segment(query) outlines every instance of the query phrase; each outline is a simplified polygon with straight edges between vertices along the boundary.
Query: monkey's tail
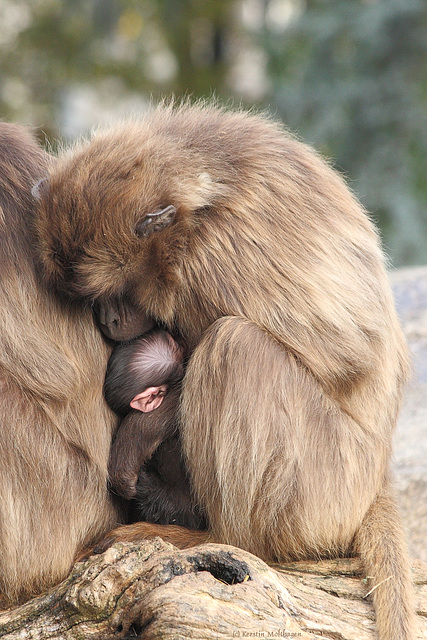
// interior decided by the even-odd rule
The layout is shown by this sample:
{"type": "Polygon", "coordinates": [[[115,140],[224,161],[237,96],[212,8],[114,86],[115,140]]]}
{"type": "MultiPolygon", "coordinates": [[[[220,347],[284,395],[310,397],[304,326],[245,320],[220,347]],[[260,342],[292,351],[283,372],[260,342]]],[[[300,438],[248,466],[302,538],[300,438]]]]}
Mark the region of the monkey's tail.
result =
{"type": "Polygon", "coordinates": [[[413,640],[416,636],[416,620],[410,558],[408,552],[399,513],[390,491],[387,487],[376,499],[365,516],[354,542],[355,551],[360,554],[368,580],[369,588],[367,595],[371,595],[376,615],[376,625],[379,640],[413,640]]]}

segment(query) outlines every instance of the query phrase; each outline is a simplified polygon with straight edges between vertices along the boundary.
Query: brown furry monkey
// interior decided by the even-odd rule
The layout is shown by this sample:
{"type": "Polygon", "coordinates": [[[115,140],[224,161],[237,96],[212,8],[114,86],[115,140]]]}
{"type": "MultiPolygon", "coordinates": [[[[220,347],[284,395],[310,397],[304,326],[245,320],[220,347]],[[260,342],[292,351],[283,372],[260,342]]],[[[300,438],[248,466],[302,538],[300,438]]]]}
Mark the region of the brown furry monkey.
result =
{"type": "Polygon", "coordinates": [[[104,393],[109,406],[124,417],[116,434],[111,450],[109,468],[111,486],[118,494],[127,499],[134,499],[135,510],[140,520],[161,524],[176,524],[196,529],[207,527],[196,503],[192,498],[188,476],[182,459],[180,442],[177,429],[177,415],[181,381],[184,374],[183,361],[183,351],[169,333],[161,330],[155,330],[130,343],[124,343],[116,346],[109,359],[104,385],[104,393]]]}
{"type": "Polygon", "coordinates": [[[414,622],[409,559],[390,484],[389,466],[392,436],[408,371],[407,350],[395,311],[378,237],[373,225],[340,176],[313,151],[266,118],[204,105],[160,106],[144,118],[112,127],[60,157],[41,186],[37,229],[46,282],[60,293],[96,303],[102,331],[118,341],[140,335],[146,313],[156,322],[183,337],[191,352],[181,392],[180,434],[191,483],[209,522],[209,533],[143,523],[115,532],[122,539],[159,533],[184,546],[207,539],[239,546],[269,560],[286,560],[359,553],[376,587],[373,593],[380,639],[411,639],[414,622]]]}
{"type": "Polygon", "coordinates": [[[0,606],[8,606],[39,593],[67,576],[78,552],[107,533],[120,518],[107,489],[107,465],[112,433],[117,421],[103,399],[102,382],[109,351],[96,328],[90,309],[74,302],[59,300],[41,280],[34,248],[32,186],[46,173],[49,160],[26,129],[1,122],[0,132],[0,475],[0,606]]]}

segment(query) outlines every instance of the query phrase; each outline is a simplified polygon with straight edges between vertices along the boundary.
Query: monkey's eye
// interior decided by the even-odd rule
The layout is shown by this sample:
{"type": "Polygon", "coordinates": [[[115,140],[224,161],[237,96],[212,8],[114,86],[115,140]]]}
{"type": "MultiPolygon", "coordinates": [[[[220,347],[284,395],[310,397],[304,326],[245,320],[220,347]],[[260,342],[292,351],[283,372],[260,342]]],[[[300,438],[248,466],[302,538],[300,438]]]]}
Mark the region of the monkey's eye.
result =
{"type": "Polygon", "coordinates": [[[140,238],[144,237],[145,238],[151,236],[153,233],[158,232],[169,226],[174,220],[176,213],[176,208],[172,205],[157,210],[153,213],[147,214],[142,220],[138,222],[135,228],[135,235],[140,238]]]}

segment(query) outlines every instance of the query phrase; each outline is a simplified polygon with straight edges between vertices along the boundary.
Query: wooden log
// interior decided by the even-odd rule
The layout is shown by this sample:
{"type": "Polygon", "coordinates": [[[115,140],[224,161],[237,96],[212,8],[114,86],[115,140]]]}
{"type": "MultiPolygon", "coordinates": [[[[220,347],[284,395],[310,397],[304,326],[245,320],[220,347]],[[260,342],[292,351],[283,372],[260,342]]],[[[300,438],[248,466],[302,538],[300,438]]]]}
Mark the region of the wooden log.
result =
{"type": "MultiPolygon", "coordinates": [[[[145,640],[157,640],[239,638],[274,638],[368,640],[374,639],[374,620],[371,604],[363,597],[370,588],[362,579],[358,559],[344,559],[316,562],[302,562],[270,567],[251,554],[229,546],[209,544],[186,550],[179,550],[158,538],[141,544],[117,543],[101,555],[95,555],[76,565],[69,578],[46,594],[23,605],[0,614],[0,637],[9,640],[85,639],[108,640],[138,637],[145,640]]],[[[417,561],[414,568],[420,618],[419,638],[427,638],[427,565],[417,561]]]]}

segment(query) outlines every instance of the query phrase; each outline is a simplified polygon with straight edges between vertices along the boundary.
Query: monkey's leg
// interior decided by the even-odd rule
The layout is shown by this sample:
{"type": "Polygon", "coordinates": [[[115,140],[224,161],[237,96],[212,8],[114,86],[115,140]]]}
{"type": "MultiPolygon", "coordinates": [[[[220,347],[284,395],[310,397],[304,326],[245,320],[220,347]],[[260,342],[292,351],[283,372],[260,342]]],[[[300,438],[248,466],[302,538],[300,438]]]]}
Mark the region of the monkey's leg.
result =
{"type": "Polygon", "coordinates": [[[369,583],[376,614],[376,621],[378,636],[381,640],[412,640],[415,636],[416,623],[412,579],[405,537],[397,508],[387,486],[369,509],[355,538],[354,549],[360,554],[369,583]]]}
{"type": "Polygon", "coordinates": [[[254,324],[241,318],[221,318],[209,328],[190,359],[184,381],[182,399],[181,438],[196,496],[206,511],[213,540],[245,548],[266,560],[341,555],[354,548],[363,556],[368,575],[375,577],[374,601],[380,640],[411,640],[414,617],[409,562],[397,510],[389,495],[385,493],[376,498],[383,481],[389,446],[369,423],[359,423],[332,398],[328,397],[321,385],[295,357],[254,324]]]}
{"type": "Polygon", "coordinates": [[[208,527],[202,514],[192,495],[188,476],[184,464],[180,442],[176,435],[163,442],[147,465],[140,470],[136,487],[135,509],[138,520],[158,524],[170,524],[182,526],[191,529],[199,529],[204,530],[208,527]]]}
{"type": "Polygon", "coordinates": [[[265,331],[249,320],[238,317],[223,317],[210,326],[191,356],[183,383],[180,430],[184,455],[196,497],[206,512],[213,540],[245,549],[267,560],[291,558],[295,550],[301,547],[285,514],[295,497],[299,467],[298,459],[307,448],[304,443],[306,415],[305,404],[321,405],[322,397],[311,376],[288,351],[265,331]],[[315,402],[310,397],[316,394],[315,402]]]}
{"type": "Polygon", "coordinates": [[[135,511],[137,516],[136,520],[156,524],[170,524],[197,529],[206,529],[206,527],[200,526],[201,518],[197,518],[191,499],[190,494],[182,487],[167,486],[155,473],[140,473],[137,485],[137,492],[135,502],[135,511]]]}

